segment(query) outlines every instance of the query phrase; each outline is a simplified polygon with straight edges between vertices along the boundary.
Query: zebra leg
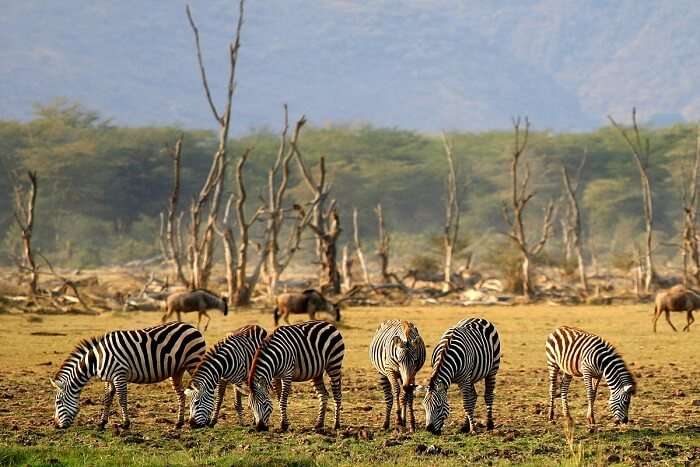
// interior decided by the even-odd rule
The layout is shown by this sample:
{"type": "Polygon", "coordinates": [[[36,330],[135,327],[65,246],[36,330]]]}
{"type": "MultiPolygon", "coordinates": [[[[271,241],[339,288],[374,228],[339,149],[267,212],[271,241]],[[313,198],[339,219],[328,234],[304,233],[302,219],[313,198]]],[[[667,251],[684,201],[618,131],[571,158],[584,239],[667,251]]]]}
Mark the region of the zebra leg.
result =
{"type": "Polygon", "coordinates": [[[110,410],[112,403],[116,390],[112,382],[108,381],[105,384],[105,392],[103,398],[103,407],[99,423],[99,428],[102,429],[106,426],[110,412],[110,410]]]}
{"type": "Polygon", "coordinates": [[[587,393],[588,410],[587,411],[587,421],[589,426],[589,430],[593,430],[595,422],[593,407],[595,401],[596,395],[596,389],[594,389],[592,378],[590,374],[584,372],[583,378],[587,393]]]}
{"type": "Polygon", "coordinates": [[[171,382],[173,389],[177,395],[178,401],[178,414],[177,419],[176,428],[180,428],[183,426],[184,422],[185,405],[186,399],[184,389],[182,385],[182,379],[184,371],[181,371],[174,374],[171,378],[171,382]]]}
{"type": "Polygon", "coordinates": [[[558,367],[553,365],[549,365],[549,407],[548,418],[550,422],[554,422],[555,409],[554,404],[555,406],[556,389],[557,379],[559,371],[558,367]]]}
{"type": "Polygon", "coordinates": [[[493,412],[493,405],[495,394],[496,378],[496,374],[494,373],[487,376],[485,380],[485,387],[484,398],[486,407],[487,415],[487,423],[486,427],[488,431],[492,431],[494,427],[493,412]]]}
{"type": "Polygon", "coordinates": [[[334,429],[336,430],[340,429],[340,417],[342,401],[342,378],[339,368],[337,372],[329,373],[331,384],[331,388],[333,396],[334,402],[334,429]]]}
{"type": "Polygon", "coordinates": [[[276,397],[277,401],[279,402],[282,392],[282,383],[281,379],[277,378],[273,380],[273,387],[276,397]]]}
{"type": "Polygon", "coordinates": [[[476,405],[477,394],[473,383],[469,382],[465,382],[461,387],[463,399],[463,404],[466,417],[465,421],[460,431],[463,433],[472,433],[476,431],[474,416],[475,405],[476,405]]]}
{"type": "Polygon", "coordinates": [[[114,387],[117,394],[122,416],[122,422],[121,427],[124,429],[128,429],[130,425],[130,421],[128,413],[127,381],[125,377],[120,375],[114,378],[113,383],[114,387]]]}
{"type": "Polygon", "coordinates": [[[385,407],[385,417],[383,425],[383,429],[388,430],[390,427],[390,422],[391,412],[393,404],[393,396],[392,387],[390,382],[388,378],[384,375],[380,375],[379,381],[381,386],[384,393],[385,407]]]}
{"type": "Polygon", "coordinates": [[[215,403],[214,410],[212,417],[209,423],[209,426],[212,427],[217,423],[220,411],[224,398],[228,382],[222,378],[217,385],[217,390],[215,403]]]}
{"type": "Polygon", "coordinates": [[[281,383],[281,394],[279,400],[279,407],[281,416],[281,420],[280,427],[281,431],[287,431],[289,427],[289,423],[287,410],[288,402],[288,398],[291,391],[291,384],[292,386],[291,376],[284,378],[281,383]]]}
{"type": "Polygon", "coordinates": [[[561,395],[562,411],[564,416],[570,421],[572,420],[569,412],[568,401],[568,392],[569,388],[572,378],[572,376],[566,373],[562,373],[561,382],[561,395]]]}
{"type": "Polygon", "coordinates": [[[238,417],[238,421],[241,426],[245,424],[242,399],[243,394],[237,387],[235,390],[235,397],[236,397],[234,406],[238,417]]]}
{"type": "Polygon", "coordinates": [[[402,407],[404,426],[408,427],[410,432],[415,432],[415,419],[413,407],[414,394],[412,388],[407,390],[408,389],[404,388],[401,394],[401,398],[400,403],[402,407]]]}
{"type": "Polygon", "coordinates": [[[401,386],[399,376],[393,372],[389,372],[388,377],[391,386],[392,394],[392,398],[395,402],[396,406],[395,420],[395,424],[397,429],[400,427],[405,425],[402,415],[402,411],[400,399],[401,393],[401,386]]]}
{"type": "Polygon", "coordinates": [[[316,423],[314,427],[317,430],[322,430],[324,426],[326,412],[328,399],[328,392],[325,387],[322,375],[313,379],[313,383],[316,390],[319,401],[319,411],[316,423]]]}
{"type": "Polygon", "coordinates": [[[668,311],[665,311],[665,316],[666,320],[672,328],[674,332],[677,332],[677,330],[673,324],[670,319],[670,311],[666,310],[668,311]]]}

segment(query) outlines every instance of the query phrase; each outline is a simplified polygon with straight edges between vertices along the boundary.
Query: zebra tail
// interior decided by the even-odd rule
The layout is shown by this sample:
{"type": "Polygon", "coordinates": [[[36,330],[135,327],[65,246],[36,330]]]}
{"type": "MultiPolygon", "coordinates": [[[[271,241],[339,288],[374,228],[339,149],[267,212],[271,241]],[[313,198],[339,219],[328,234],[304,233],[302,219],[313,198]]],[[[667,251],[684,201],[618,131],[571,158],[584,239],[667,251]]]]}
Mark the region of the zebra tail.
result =
{"type": "Polygon", "coordinates": [[[280,316],[279,315],[279,306],[275,307],[273,311],[274,325],[277,326],[278,326],[280,316]]]}

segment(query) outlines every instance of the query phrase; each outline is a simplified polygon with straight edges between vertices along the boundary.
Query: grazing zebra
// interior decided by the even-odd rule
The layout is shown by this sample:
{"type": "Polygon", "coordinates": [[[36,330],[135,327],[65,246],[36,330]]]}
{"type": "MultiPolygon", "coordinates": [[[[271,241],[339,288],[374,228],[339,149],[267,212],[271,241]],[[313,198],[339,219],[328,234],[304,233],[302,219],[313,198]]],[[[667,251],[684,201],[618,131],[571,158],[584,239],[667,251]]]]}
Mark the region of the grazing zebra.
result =
{"type": "Polygon", "coordinates": [[[243,414],[242,395],[248,393],[239,387],[247,381],[247,376],[256,350],[267,335],[267,330],[257,325],[248,325],[235,331],[214,345],[204,356],[202,361],[196,369],[189,386],[185,391],[187,396],[191,397],[190,412],[190,425],[196,429],[205,425],[214,426],[217,421],[228,383],[234,384],[236,397],[235,407],[241,423],[243,414]]]}
{"type": "Polygon", "coordinates": [[[604,378],[610,390],[609,408],[617,421],[627,423],[631,397],[635,392],[635,381],[622,359],[612,345],[598,336],[576,328],[561,326],[548,336],[546,343],[547,364],[549,372],[549,420],[554,421],[554,404],[557,376],[561,371],[561,398],[563,414],[570,420],[567,396],[572,377],[582,377],[586,386],[588,405],[587,420],[591,429],[595,423],[593,407],[596,396],[597,388],[601,378],[604,378]]]}
{"type": "Polygon", "coordinates": [[[341,392],[341,369],[345,348],[342,336],[333,324],[323,321],[308,321],[301,323],[279,327],[265,339],[257,351],[248,378],[248,385],[250,390],[249,401],[258,431],[267,430],[272,411],[269,390],[273,380],[281,380],[277,393],[279,400],[279,409],[281,413],[281,430],[286,431],[289,426],[287,407],[292,382],[313,380],[320,403],[319,411],[315,429],[323,429],[328,396],[323,380],[324,371],[329,374],[335,407],[334,422],[334,429],[340,428],[341,392]]]}
{"type": "Polygon", "coordinates": [[[461,389],[466,417],[461,432],[475,432],[474,412],[477,396],[474,386],[476,382],[485,379],[485,392],[484,396],[487,412],[487,429],[492,430],[494,426],[492,410],[493,406],[496,377],[499,368],[501,355],[501,345],[497,330],[491,322],[481,318],[470,318],[461,321],[455,326],[447,330],[442,336],[432,355],[432,365],[433,369],[423,403],[426,414],[426,428],[430,433],[439,434],[449,413],[447,391],[451,383],[456,383],[461,389]]]}
{"type": "Polygon", "coordinates": [[[184,417],[185,396],[181,378],[186,370],[191,374],[205,353],[206,347],[202,334],[192,325],[178,322],[173,322],[152,327],[135,330],[114,331],[81,342],[65,361],[51,382],[56,389],[54,421],[58,428],[66,428],[71,425],[79,411],[79,396],[82,389],[92,377],[105,381],[105,392],[99,425],[102,429],[107,423],[113,396],[118,395],[122,418],[122,427],[127,429],[130,424],[127,407],[127,383],[151,384],[170,378],[179,402],[177,427],[183,426],[184,417]]]}
{"type": "Polygon", "coordinates": [[[284,293],[277,296],[276,301],[276,306],[273,311],[274,326],[278,327],[280,318],[290,325],[289,314],[308,314],[310,320],[315,320],[317,312],[324,311],[331,314],[336,322],[340,321],[340,307],[325,298],[322,293],[314,289],[308,289],[301,293],[284,293]]]}
{"type": "Polygon", "coordinates": [[[225,317],[228,313],[228,306],[226,297],[221,298],[206,289],[194,289],[196,290],[174,293],[167,297],[166,302],[166,311],[162,318],[162,322],[168,320],[173,313],[177,313],[177,320],[181,322],[181,313],[197,311],[198,315],[197,329],[199,329],[202,317],[204,315],[207,319],[204,329],[205,332],[211,319],[206,310],[213,309],[220,309],[225,317]]]}
{"type": "Polygon", "coordinates": [[[396,425],[405,427],[408,419],[410,431],[415,431],[415,420],[413,408],[413,401],[415,385],[415,376],[425,363],[426,355],[425,345],[415,325],[407,321],[393,320],[383,321],[378,329],[372,341],[369,352],[371,362],[380,375],[380,383],[384,392],[386,407],[383,429],[389,429],[392,406],[395,400],[397,409],[396,414],[396,425]]]}

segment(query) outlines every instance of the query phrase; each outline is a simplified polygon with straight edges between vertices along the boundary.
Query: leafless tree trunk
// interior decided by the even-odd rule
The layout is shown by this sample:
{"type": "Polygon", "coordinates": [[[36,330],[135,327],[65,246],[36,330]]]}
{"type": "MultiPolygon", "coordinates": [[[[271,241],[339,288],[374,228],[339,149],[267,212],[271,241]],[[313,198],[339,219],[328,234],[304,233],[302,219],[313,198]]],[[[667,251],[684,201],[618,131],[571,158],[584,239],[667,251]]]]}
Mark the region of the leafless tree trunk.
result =
{"type": "Polygon", "coordinates": [[[621,127],[610,115],[608,117],[611,123],[621,134],[630,148],[640,175],[645,220],[646,240],[644,255],[645,266],[644,287],[646,293],[649,293],[656,281],[656,275],[653,262],[653,253],[652,249],[653,237],[653,205],[651,183],[648,174],[648,168],[650,153],[650,147],[648,138],[642,141],[636,117],[636,108],[632,109],[632,123],[633,137],[629,136],[626,130],[621,127]]]}
{"type": "Polygon", "coordinates": [[[182,266],[182,256],[180,230],[180,223],[177,214],[181,180],[181,157],[183,137],[180,134],[171,153],[171,157],[173,161],[173,187],[166,214],[160,213],[161,223],[160,242],[162,251],[165,258],[171,262],[174,270],[176,279],[188,287],[189,283],[185,277],[182,266]]]}
{"type": "Polygon", "coordinates": [[[692,275],[694,285],[700,284],[700,254],[697,235],[697,223],[696,219],[697,213],[698,179],[700,172],[700,127],[697,128],[696,141],[695,159],[692,174],[689,181],[684,184],[683,200],[684,220],[684,225],[682,235],[682,249],[684,286],[690,287],[690,278],[692,275]],[[692,266],[692,272],[689,272],[689,266],[692,266]]]}
{"type": "Polygon", "coordinates": [[[32,246],[32,238],[34,223],[34,213],[38,186],[37,175],[36,171],[28,171],[27,174],[29,181],[29,188],[26,189],[21,186],[19,182],[15,182],[14,186],[15,196],[15,204],[14,217],[21,232],[23,257],[20,263],[20,272],[22,275],[25,271],[29,273],[29,293],[34,297],[37,292],[38,270],[34,257],[32,246]]]}
{"type": "Polygon", "coordinates": [[[347,291],[351,289],[353,285],[352,280],[353,257],[349,254],[348,250],[348,246],[347,244],[343,246],[342,253],[342,268],[343,288],[347,291]]]}
{"type": "Polygon", "coordinates": [[[269,236],[269,229],[265,231],[266,240],[261,244],[265,247],[260,253],[251,277],[247,277],[248,253],[250,242],[250,228],[264,212],[264,207],[259,207],[251,218],[247,219],[245,205],[247,194],[244,183],[243,170],[251,149],[247,149],[240,158],[236,168],[236,181],[238,193],[235,204],[237,222],[239,230],[238,241],[238,252],[236,264],[236,289],[231,298],[231,303],[237,306],[249,306],[251,296],[260,274],[263,264],[266,260],[269,236]]]}
{"type": "Polygon", "coordinates": [[[328,290],[335,294],[340,293],[341,287],[337,263],[337,240],[341,232],[340,221],[335,200],[331,200],[329,208],[325,210],[325,202],[328,196],[330,189],[326,182],[325,158],[320,158],[318,181],[315,180],[305,163],[297,145],[292,144],[302,176],[313,196],[313,219],[308,225],[316,236],[316,247],[320,265],[320,287],[324,290],[328,290]]]}
{"type": "Polygon", "coordinates": [[[244,13],[244,0],[239,2],[239,15],[234,39],[228,46],[229,69],[228,84],[224,113],[220,114],[212,99],[202,56],[198,30],[193,19],[189,6],[185,9],[194,35],[198,61],[202,82],[207,100],[213,115],[219,126],[218,148],[214,155],[208,176],[198,196],[192,203],[190,210],[190,228],[187,252],[187,256],[190,272],[189,286],[193,288],[206,287],[213,264],[214,240],[214,232],[220,213],[220,202],[223,191],[227,161],[227,146],[230,123],[233,96],[235,87],[235,73],[240,45],[240,39],[244,13]],[[207,206],[207,214],[206,223],[202,226],[204,210],[207,206]]]}
{"type": "Polygon", "coordinates": [[[451,287],[452,261],[453,261],[459,230],[460,218],[460,214],[456,173],[453,152],[453,146],[444,133],[442,133],[442,138],[443,146],[447,160],[448,169],[446,189],[445,214],[445,219],[443,241],[445,258],[444,265],[444,276],[443,291],[448,292],[451,287]]]}
{"type": "Polygon", "coordinates": [[[237,268],[236,259],[236,239],[229,221],[231,208],[233,202],[235,197],[231,194],[226,205],[222,222],[223,226],[221,229],[215,227],[217,233],[221,238],[223,242],[224,252],[224,259],[227,287],[227,297],[232,301],[236,297],[238,286],[236,272],[237,268]]]}
{"type": "Polygon", "coordinates": [[[391,275],[389,271],[390,247],[390,236],[385,227],[385,223],[381,204],[378,204],[375,210],[378,222],[378,239],[377,254],[380,260],[380,268],[382,280],[382,283],[387,284],[391,283],[391,275]]]}
{"type": "Polygon", "coordinates": [[[580,211],[576,194],[578,186],[580,182],[580,173],[585,162],[585,154],[579,168],[577,178],[574,185],[572,186],[566,167],[562,166],[562,174],[563,184],[567,194],[568,200],[567,222],[566,229],[576,255],[578,266],[581,287],[586,294],[588,287],[582,250],[582,243],[581,238],[582,232],[580,211]]]}
{"type": "Polygon", "coordinates": [[[361,243],[359,235],[358,216],[358,212],[357,208],[353,208],[353,236],[356,254],[358,258],[363,274],[365,284],[370,284],[370,279],[369,274],[362,249],[361,243]]]}
{"type": "Polygon", "coordinates": [[[504,219],[511,229],[507,234],[516,245],[521,255],[521,268],[523,295],[529,299],[534,291],[531,282],[531,263],[533,258],[542,251],[549,237],[551,230],[554,207],[554,203],[550,201],[544,211],[542,234],[540,240],[534,245],[529,245],[526,236],[524,224],[524,211],[529,201],[535,196],[535,192],[529,190],[530,169],[529,164],[525,164],[525,173],[521,181],[519,177],[520,163],[528,142],[530,125],[528,119],[524,121],[525,127],[521,131],[521,121],[519,117],[513,121],[514,131],[514,144],[511,163],[512,194],[510,208],[504,201],[503,208],[504,219]]]}
{"type": "Polygon", "coordinates": [[[300,248],[301,238],[303,231],[310,221],[313,214],[313,209],[306,211],[296,204],[292,209],[284,209],[284,198],[289,182],[289,167],[294,154],[294,148],[298,146],[298,140],[301,131],[306,122],[305,116],[301,117],[297,122],[291,142],[288,141],[288,109],[284,104],[284,123],[280,139],[280,144],[275,162],[268,172],[268,184],[267,207],[268,214],[267,227],[269,234],[269,244],[267,250],[267,260],[266,267],[268,283],[268,292],[272,298],[277,292],[277,283],[282,273],[290,263],[295,253],[300,248]],[[280,249],[280,237],[283,225],[288,218],[284,216],[291,210],[297,213],[284,250],[280,249]]]}

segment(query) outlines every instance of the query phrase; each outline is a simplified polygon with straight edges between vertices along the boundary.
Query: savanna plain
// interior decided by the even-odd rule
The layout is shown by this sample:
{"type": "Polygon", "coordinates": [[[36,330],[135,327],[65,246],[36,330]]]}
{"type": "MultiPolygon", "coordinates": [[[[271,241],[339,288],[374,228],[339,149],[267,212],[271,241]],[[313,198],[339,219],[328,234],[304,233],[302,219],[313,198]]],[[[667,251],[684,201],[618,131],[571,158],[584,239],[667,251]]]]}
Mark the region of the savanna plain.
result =
{"type": "MultiPolygon", "coordinates": [[[[256,433],[251,426],[238,425],[232,394],[228,394],[217,426],[207,429],[175,428],[177,402],[168,382],[149,386],[129,385],[130,430],[119,430],[115,402],[108,427],[103,432],[97,429],[103,385],[93,380],[82,393],[80,414],[71,429],[58,430],[53,427],[53,390],[48,380],[79,340],[108,330],[144,327],[159,322],[160,313],[116,312],[93,316],[0,315],[0,465],[359,465],[376,464],[442,465],[491,464],[558,465],[598,465],[611,464],[700,465],[700,324],[689,333],[675,333],[661,320],[657,335],[651,331],[651,305],[572,307],[540,305],[461,308],[443,306],[347,308],[339,325],[347,346],[344,364],[342,428],[318,433],[311,430],[318,406],[311,382],[294,384],[290,401],[291,431],[256,433]],[[463,412],[458,390],[451,386],[451,415],[441,437],[423,431],[424,414],[418,397],[416,401],[417,433],[381,430],[384,410],[383,397],[368,359],[368,346],[379,323],[386,319],[407,319],[416,323],[431,353],[442,332],[462,318],[479,315],[493,321],[500,333],[504,353],[497,381],[494,432],[485,432],[483,397],[477,403],[478,433],[471,435],[459,434],[463,412]],[[585,391],[581,380],[574,380],[569,397],[575,424],[572,437],[565,437],[562,418],[552,425],[547,420],[548,387],[544,353],[545,338],[552,329],[564,324],[580,327],[598,334],[615,344],[637,379],[637,395],[633,398],[628,426],[615,426],[607,409],[608,388],[601,384],[596,405],[597,430],[589,433],[585,424],[585,391]]],[[[227,318],[215,313],[205,337],[209,346],[241,325],[255,323],[272,330],[272,318],[268,310],[233,311],[227,318]]],[[[418,383],[426,383],[430,373],[429,363],[419,372],[418,383]]],[[[673,314],[677,325],[685,316],[673,314]]],[[[272,419],[278,425],[276,408],[272,419]]],[[[476,390],[483,394],[483,383],[476,390]]]]}

